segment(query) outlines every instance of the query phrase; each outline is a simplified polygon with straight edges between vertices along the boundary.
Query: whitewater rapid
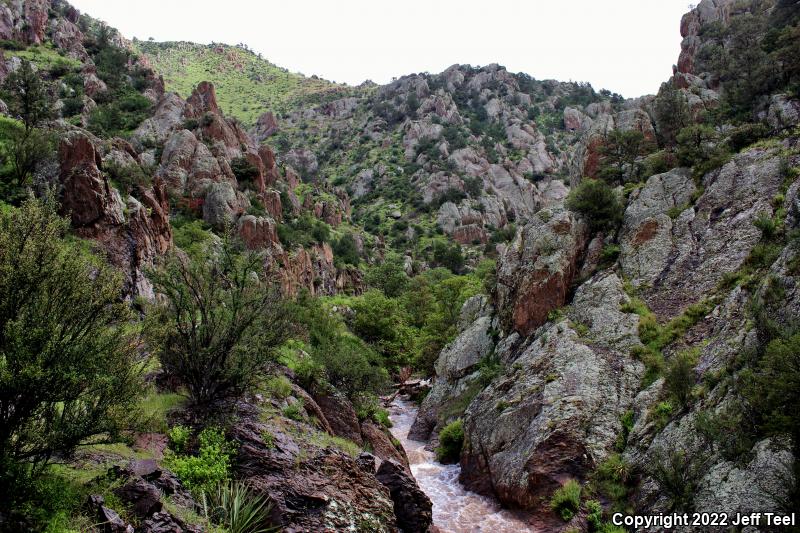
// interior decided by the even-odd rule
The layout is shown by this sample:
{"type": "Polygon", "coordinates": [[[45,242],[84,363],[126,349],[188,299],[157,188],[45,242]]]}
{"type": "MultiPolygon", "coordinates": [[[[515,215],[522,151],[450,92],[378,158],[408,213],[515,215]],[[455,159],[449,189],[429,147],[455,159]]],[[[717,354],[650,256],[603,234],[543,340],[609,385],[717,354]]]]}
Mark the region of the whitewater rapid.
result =
{"type": "Polygon", "coordinates": [[[391,431],[394,437],[400,441],[404,448],[409,460],[412,472],[420,488],[426,493],[433,503],[433,523],[440,533],[521,533],[535,531],[532,527],[506,510],[501,509],[498,503],[491,499],[466,490],[458,481],[460,465],[444,465],[436,461],[434,453],[425,449],[426,443],[407,439],[409,431],[418,410],[412,402],[397,398],[390,407],[390,419],[393,424],[391,431]]]}

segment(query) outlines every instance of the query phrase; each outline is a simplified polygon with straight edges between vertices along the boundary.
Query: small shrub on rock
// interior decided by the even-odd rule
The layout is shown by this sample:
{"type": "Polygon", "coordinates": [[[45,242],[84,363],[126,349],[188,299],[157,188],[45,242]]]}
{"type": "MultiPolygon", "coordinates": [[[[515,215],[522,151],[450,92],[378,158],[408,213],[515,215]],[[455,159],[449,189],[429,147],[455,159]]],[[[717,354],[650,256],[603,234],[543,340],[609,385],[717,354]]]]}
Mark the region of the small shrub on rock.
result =
{"type": "Polygon", "coordinates": [[[592,231],[614,230],[621,221],[624,211],[624,207],[613,188],[601,180],[586,179],[573,189],[567,199],[567,208],[583,216],[592,231]]]}
{"type": "Polygon", "coordinates": [[[580,484],[575,480],[569,480],[560,488],[555,491],[551,499],[550,505],[552,510],[558,514],[564,521],[568,521],[572,519],[580,507],[580,500],[582,488],[580,484]]]}
{"type": "Polygon", "coordinates": [[[461,418],[445,426],[439,434],[439,440],[440,444],[436,451],[437,460],[442,463],[456,463],[460,458],[464,439],[463,424],[461,418]]]}

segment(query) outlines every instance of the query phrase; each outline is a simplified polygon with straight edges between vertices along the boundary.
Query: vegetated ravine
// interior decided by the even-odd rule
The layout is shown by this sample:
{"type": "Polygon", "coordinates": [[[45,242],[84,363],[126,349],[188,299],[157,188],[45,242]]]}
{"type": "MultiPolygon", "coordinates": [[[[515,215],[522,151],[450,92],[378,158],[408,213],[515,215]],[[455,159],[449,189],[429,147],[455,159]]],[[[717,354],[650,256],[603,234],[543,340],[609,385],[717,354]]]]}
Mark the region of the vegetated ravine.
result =
{"type": "Polygon", "coordinates": [[[517,533],[531,530],[529,525],[507,510],[503,510],[498,502],[491,498],[467,490],[457,481],[461,466],[457,464],[445,465],[436,461],[434,452],[426,449],[427,443],[409,439],[408,434],[418,411],[417,405],[409,400],[397,397],[392,403],[390,409],[390,418],[393,425],[391,432],[402,445],[408,458],[412,472],[420,488],[426,493],[433,503],[433,524],[442,533],[476,533],[481,532],[504,533],[517,533]]]}
{"type": "Polygon", "coordinates": [[[672,74],[653,95],[630,99],[583,83],[542,80],[497,65],[454,65],[440,73],[408,74],[381,86],[369,82],[353,87],[288,72],[240,45],[134,42],[61,0],[4,0],[0,2],[0,503],[0,531],[184,533],[264,531],[625,533],[613,516],[682,513],[789,513],[800,508],[800,193],[800,3],[796,0],[701,0],[681,21],[682,48],[672,74]],[[380,403],[395,382],[414,399],[380,403]],[[254,509],[249,527],[234,506],[254,509]]]}

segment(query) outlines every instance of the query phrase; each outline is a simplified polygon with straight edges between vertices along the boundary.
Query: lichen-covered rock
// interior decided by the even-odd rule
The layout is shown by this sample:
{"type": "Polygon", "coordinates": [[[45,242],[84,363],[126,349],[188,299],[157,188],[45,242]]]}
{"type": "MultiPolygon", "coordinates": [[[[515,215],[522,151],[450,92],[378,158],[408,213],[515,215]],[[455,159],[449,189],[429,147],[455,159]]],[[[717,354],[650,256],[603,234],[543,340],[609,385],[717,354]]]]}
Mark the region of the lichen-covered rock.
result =
{"type": "Polygon", "coordinates": [[[473,400],[464,416],[465,441],[461,459],[461,480],[470,490],[496,495],[504,505],[536,510],[567,478],[584,479],[593,466],[608,456],[621,429],[620,416],[631,407],[644,366],[622,353],[581,338],[564,320],[546,328],[523,348],[508,369],[473,400]]]}
{"type": "Polygon", "coordinates": [[[571,320],[588,328],[588,336],[592,342],[608,348],[625,352],[641,344],[638,335],[639,316],[635,314],[621,311],[622,306],[629,303],[630,299],[623,289],[622,282],[615,273],[603,272],[582,284],[577,290],[573,298],[568,315],[571,320]]]}
{"type": "Polygon", "coordinates": [[[635,284],[651,285],[644,293],[646,301],[659,317],[671,319],[718,284],[724,275],[735,271],[741,266],[761,237],[761,232],[753,223],[759,215],[773,216],[773,200],[784,180],[781,159],[774,150],[755,148],[739,154],[721,168],[708,173],[703,179],[704,192],[693,206],[683,211],[672,221],[667,213],[686,196],[685,179],[671,173],[677,186],[671,187],[662,175],[652,178],[639,196],[631,202],[622,232],[623,243],[620,261],[626,274],[632,277],[635,284]]]}
{"type": "Polygon", "coordinates": [[[682,211],[688,208],[696,188],[688,169],[675,169],[665,173],[655,175],[649,178],[644,186],[632,193],[625,214],[620,240],[621,245],[620,264],[633,285],[652,284],[668,262],[673,250],[672,230],[675,217],[671,217],[672,211],[682,211]]]}
{"type": "Polygon", "coordinates": [[[158,144],[164,143],[167,139],[172,131],[183,124],[183,114],[186,103],[175,93],[170,92],[163,95],[157,102],[153,116],[148,118],[142,122],[132,134],[133,142],[141,148],[158,144]]]}
{"type": "Polygon", "coordinates": [[[207,192],[203,206],[203,220],[215,228],[224,228],[226,225],[234,222],[237,216],[243,213],[247,201],[239,192],[234,189],[233,185],[227,182],[213,183],[207,192]]]}
{"type": "Polygon", "coordinates": [[[464,303],[460,318],[460,334],[442,350],[435,364],[436,376],[432,389],[423,400],[409,433],[410,438],[422,441],[427,440],[435,430],[437,432],[448,421],[442,419],[442,410],[454,402],[458,402],[475,384],[478,378],[477,367],[494,349],[494,341],[491,334],[493,308],[489,305],[485,296],[475,296],[464,303]]]}

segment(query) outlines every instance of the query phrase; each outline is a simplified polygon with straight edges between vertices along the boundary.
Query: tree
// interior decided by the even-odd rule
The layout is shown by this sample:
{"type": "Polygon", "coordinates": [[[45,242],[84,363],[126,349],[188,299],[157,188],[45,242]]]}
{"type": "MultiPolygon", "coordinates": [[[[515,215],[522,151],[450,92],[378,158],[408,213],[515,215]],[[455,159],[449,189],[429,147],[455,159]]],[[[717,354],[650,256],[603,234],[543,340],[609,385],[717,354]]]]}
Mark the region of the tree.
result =
{"type": "Polygon", "coordinates": [[[433,258],[435,263],[448,269],[457,274],[462,270],[464,263],[464,259],[461,248],[457,243],[449,244],[442,241],[435,241],[433,249],[433,258]]]}
{"type": "Polygon", "coordinates": [[[2,96],[8,105],[11,115],[19,118],[20,123],[12,120],[3,120],[0,124],[0,155],[9,167],[3,178],[3,197],[14,204],[22,195],[22,191],[40,162],[46,158],[55,149],[52,135],[37,128],[54,115],[52,103],[47,86],[28,61],[23,61],[17,70],[10,73],[3,84],[2,96]]]}
{"type": "Polygon", "coordinates": [[[20,189],[29,183],[31,177],[40,163],[53,153],[55,144],[52,134],[39,129],[27,129],[20,123],[10,120],[1,120],[0,125],[0,136],[5,142],[0,143],[0,154],[10,167],[8,175],[11,181],[12,188],[20,189]]]}
{"type": "Polygon", "coordinates": [[[622,219],[624,208],[615,191],[607,184],[601,180],[585,179],[569,193],[566,204],[569,209],[583,216],[592,231],[599,231],[615,229],[622,219]]]}
{"type": "Polygon", "coordinates": [[[165,303],[150,309],[146,331],[150,345],[158,355],[165,371],[177,377],[184,384],[191,399],[197,405],[207,406],[215,401],[238,397],[252,387],[269,368],[276,356],[276,350],[286,339],[290,331],[287,309],[276,288],[258,276],[263,268],[263,258],[260,254],[244,251],[226,236],[219,250],[208,250],[205,258],[190,259],[178,253],[170,255],[161,269],[151,272],[155,290],[164,295],[165,303]]]}
{"type": "Polygon", "coordinates": [[[28,199],[20,208],[0,214],[0,477],[14,476],[22,463],[35,475],[53,457],[67,455],[92,436],[93,442],[112,441],[131,421],[141,388],[140,367],[136,362],[136,345],[128,330],[129,309],[120,298],[121,280],[117,274],[64,239],[70,222],[58,216],[54,202],[28,199]]]}
{"type": "Polygon", "coordinates": [[[649,152],[651,145],[641,131],[635,130],[625,131],[613,130],[607,136],[605,142],[601,148],[601,168],[598,175],[606,181],[612,184],[624,183],[635,178],[639,170],[636,163],[637,158],[649,152]]]}
{"type": "Polygon", "coordinates": [[[355,240],[351,233],[344,233],[337,241],[333,243],[333,252],[338,264],[343,264],[358,265],[359,261],[359,255],[355,240]]]}
{"type": "Polygon", "coordinates": [[[661,145],[671,147],[675,145],[678,132],[687,125],[690,121],[689,111],[685,96],[675,86],[668,82],[662,84],[654,102],[654,110],[657,127],[657,131],[661,145]]]}
{"type": "Polygon", "coordinates": [[[395,254],[390,254],[384,261],[384,262],[369,269],[365,276],[365,280],[368,285],[380,289],[388,297],[393,298],[398,296],[405,291],[409,282],[409,277],[405,274],[403,258],[395,254]]]}
{"type": "Polygon", "coordinates": [[[25,126],[25,130],[29,131],[52,117],[54,113],[51,97],[48,93],[48,88],[44,81],[34,70],[30,62],[23,60],[19,68],[8,75],[3,85],[3,98],[9,107],[10,114],[19,118],[25,126]]]}

